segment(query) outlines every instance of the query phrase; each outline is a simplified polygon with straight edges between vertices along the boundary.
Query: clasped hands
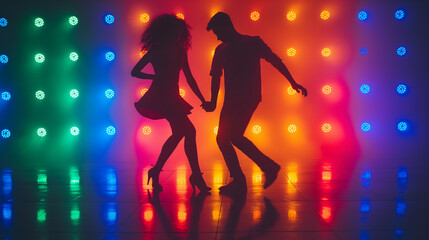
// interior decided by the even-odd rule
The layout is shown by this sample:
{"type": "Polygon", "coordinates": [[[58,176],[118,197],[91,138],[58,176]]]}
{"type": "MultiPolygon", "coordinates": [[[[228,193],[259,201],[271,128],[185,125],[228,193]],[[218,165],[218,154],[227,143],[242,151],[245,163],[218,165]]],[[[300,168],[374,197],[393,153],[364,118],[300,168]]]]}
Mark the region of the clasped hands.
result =
{"type": "Polygon", "coordinates": [[[214,102],[208,101],[204,101],[201,105],[202,108],[207,112],[213,112],[216,108],[216,103],[214,102]]]}

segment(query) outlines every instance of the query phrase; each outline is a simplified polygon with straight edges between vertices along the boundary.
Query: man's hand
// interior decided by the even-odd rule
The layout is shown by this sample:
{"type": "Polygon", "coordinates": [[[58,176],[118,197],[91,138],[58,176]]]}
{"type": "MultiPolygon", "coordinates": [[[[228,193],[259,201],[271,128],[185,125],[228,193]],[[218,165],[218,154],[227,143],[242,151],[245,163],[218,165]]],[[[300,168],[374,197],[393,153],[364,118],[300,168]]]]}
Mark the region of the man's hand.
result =
{"type": "Polygon", "coordinates": [[[205,102],[201,105],[203,109],[207,112],[213,112],[216,108],[216,103],[210,102],[212,101],[208,102],[207,101],[205,102]]]}
{"type": "Polygon", "coordinates": [[[302,94],[305,98],[307,95],[307,90],[302,86],[296,83],[294,83],[293,85],[292,83],[292,88],[299,93],[301,93],[302,90],[302,94]]]}

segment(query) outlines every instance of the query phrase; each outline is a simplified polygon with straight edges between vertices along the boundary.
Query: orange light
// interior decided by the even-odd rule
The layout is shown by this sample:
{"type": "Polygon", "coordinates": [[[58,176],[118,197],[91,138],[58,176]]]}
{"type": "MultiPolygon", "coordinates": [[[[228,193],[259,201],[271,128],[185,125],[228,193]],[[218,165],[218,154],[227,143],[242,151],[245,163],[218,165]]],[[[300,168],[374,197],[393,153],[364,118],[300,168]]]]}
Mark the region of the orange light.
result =
{"type": "Polygon", "coordinates": [[[255,166],[253,167],[252,176],[252,183],[257,185],[262,183],[262,174],[261,170],[257,167],[255,166]]]}
{"type": "Polygon", "coordinates": [[[211,54],[212,58],[213,56],[214,58],[215,50],[212,50],[211,54]]]}
{"type": "Polygon", "coordinates": [[[183,98],[185,95],[185,90],[181,88],[180,87],[179,92],[180,96],[183,98]]]}
{"type": "Polygon", "coordinates": [[[322,125],[322,131],[326,133],[330,132],[332,129],[331,125],[327,123],[326,123],[322,125]]]}
{"type": "Polygon", "coordinates": [[[322,90],[323,94],[327,95],[331,93],[332,91],[332,87],[330,85],[326,85],[324,86],[323,86],[322,90]]]}
{"type": "Polygon", "coordinates": [[[292,86],[289,86],[287,90],[287,91],[289,95],[293,95],[297,93],[296,90],[293,89],[292,86]]]}
{"type": "Polygon", "coordinates": [[[212,213],[212,219],[217,222],[219,220],[219,216],[220,212],[219,210],[213,210],[212,213]]]}
{"type": "Polygon", "coordinates": [[[289,221],[294,222],[296,220],[297,214],[296,210],[294,209],[289,209],[288,212],[288,217],[289,221]]]}
{"type": "Polygon", "coordinates": [[[152,209],[148,209],[146,210],[145,210],[143,214],[144,214],[144,219],[147,223],[148,222],[152,221],[153,217],[153,213],[152,209]]]}
{"type": "Polygon", "coordinates": [[[292,48],[289,48],[287,51],[287,55],[290,56],[295,56],[296,54],[296,49],[292,48]]]}
{"type": "Polygon", "coordinates": [[[179,13],[176,14],[176,17],[180,19],[184,20],[184,15],[183,14],[179,12],[179,13]]]}
{"type": "Polygon", "coordinates": [[[329,19],[330,15],[330,12],[325,10],[326,11],[322,11],[320,15],[321,19],[325,20],[329,19]]]}
{"type": "Polygon", "coordinates": [[[257,125],[254,125],[252,129],[252,132],[256,134],[257,134],[261,133],[262,129],[261,126],[257,125]]]}
{"type": "Polygon", "coordinates": [[[186,206],[184,204],[180,204],[179,206],[178,215],[178,220],[182,222],[185,221],[186,221],[187,215],[186,210],[186,206]]]}
{"type": "Polygon", "coordinates": [[[296,125],[292,124],[288,126],[288,130],[290,133],[294,133],[298,130],[297,129],[296,125]]]}
{"type": "Polygon", "coordinates": [[[260,16],[259,12],[257,11],[253,11],[250,15],[251,20],[255,21],[259,20],[260,16]]]}
{"type": "Polygon", "coordinates": [[[140,15],[140,21],[144,23],[147,23],[150,19],[150,18],[149,14],[145,13],[144,13],[140,15]]]}
{"type": "Polygon", "coordinates": [[[331,216],[331,208],[329,207],[323,207],[322,210],[322,218],[326,220],[330,218],[331,216]]]}
{"type": "Polygon", "coordinates": [[[253,213],[253,221],[255,222],[259,222],[261,218],[261,212],[258,208],[257,210],[254,210],[253,213]]]}
{"type": "Polygon", "coordinates": [[[288,178],[291,183],[297,183],[298,179],[297,178],[297,172],[295,171],[293,172],[288,172],[287,174],[288,178]]]}
{"type": "Polygon", "coordinates": [[[331,54],[331,50],[328,48],[323,48],[321,52],[322,56],[327,57],[329,57],[331,54]]]}
{"type": "Polygon", "coordinates": [[[151,134],[151,128],[148,126],[144,126],[142,129],[142,133],[145,135],[147,135],[151,134]]]}
{"type": "Polygon", "coordinates": [[[214,133],[217,134],[218,134],[218,128],[220,127],[216,126],[214,129],[214,133]]]}
{"type": "Polygon", "coordinates": [[[332,175],[331,171],[323,171],[322,174],[322,180],[325,181],[330,181],[332,179],[332,175]]]}
{"type": "Polygon", "coordinates": [[[290,22],[291,21],[295,20],[297,16],[295,12],[291,11],[290,10],[287,14],[287,18],[290,22]]]}
{"type": "Polygon", "coordinates": [[[140,91],[141,95],[142,97],[148,90],[148,88],[144,88],[140,91]]]}
{"type": "Polygon", "coordinates": [[[147,52],[147,50],[143,50],[139,52],[139,55],[141,59],[147,52]]]}

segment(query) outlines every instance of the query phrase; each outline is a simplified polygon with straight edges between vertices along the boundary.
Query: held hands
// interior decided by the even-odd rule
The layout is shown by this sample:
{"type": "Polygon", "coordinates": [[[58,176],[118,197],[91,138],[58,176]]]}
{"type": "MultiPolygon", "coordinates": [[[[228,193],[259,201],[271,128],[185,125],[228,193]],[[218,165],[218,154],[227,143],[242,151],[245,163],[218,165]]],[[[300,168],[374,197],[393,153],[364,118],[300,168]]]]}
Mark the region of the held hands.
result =
{"type": "Polygon", "coordinates": [[[299,93],[300,93],[301,90],[302,92],[302,94],[305,98],[307,95],[307,90],[302,86],[297,83],[292,83],[294,84],[291,84],[293,89],[299,93]]]}
{"type": "Polygon", "coordinates": [[[216,103],[209,101],[211,102],[206,101],[202,103],[201,106],[206,112],[213,112],[216,108],[216,103]]]}

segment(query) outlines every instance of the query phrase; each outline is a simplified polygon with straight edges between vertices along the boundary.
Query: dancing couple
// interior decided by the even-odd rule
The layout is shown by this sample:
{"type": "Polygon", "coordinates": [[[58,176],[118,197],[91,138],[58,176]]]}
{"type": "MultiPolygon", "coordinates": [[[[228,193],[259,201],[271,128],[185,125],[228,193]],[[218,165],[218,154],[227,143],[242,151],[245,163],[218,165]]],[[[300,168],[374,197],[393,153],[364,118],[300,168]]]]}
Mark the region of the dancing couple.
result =
{"type": "Polygon", "coordinates": [[[148,185],[151,178],[153,189],[162,190],[159,180],[159,175],[165,163],[183,137],[184,147],[192,172],[189,181],[194,190],[196,186],[202,192],[212,190],[205,183],[199,166],[196,142],[196,131],[194,126],[187,115],[191,113],[192,106],[185,101],[179,94],[179,74],[182,70],[191,89],[201,101],[201,107],[208,112],[213,112],[216,108],[221,76],[224,71],[225,93],[224,103],[220,115],[218,134],[216,140],[233,180],[228,184],[219,188],[221,193],[238,193],[247,191],[246,179],[239,164],[233,145],[243,152],[261,168],[265,176],[264,188],[269,187],[275,180],[280,169],[279,165],[264,154],[247,138],[243,135],[255,110],[261,100],[261,80],[260,59],[263,58],[274,66],[291,84],[292,88],[306,96],[308,91],[296,82],[280,58],[258,37],[243,35],[236,31],[229,16],[225,13],[219,11],[210,20],[207,27],[207,31],[212,31],[222,43],[216,48],[211,67],[211,100],[206,102],[191,72],[187,56],[187,52],[191,44],[190,26],[183,20],[173,15],[165,14],[155,18],[141,36],[142,49],[147,51],[132,70],[131,75],[136,78],[153,80],[149,89],[141,99],[135,103],[136,110],[143,116],[152,119],[166,119],[171,126],[172,134],[164,144],[155,166],[148,171],[148,185]],[[155,74],[145,73],[141,71],[148,63],[152,64],[155,74]]]}

